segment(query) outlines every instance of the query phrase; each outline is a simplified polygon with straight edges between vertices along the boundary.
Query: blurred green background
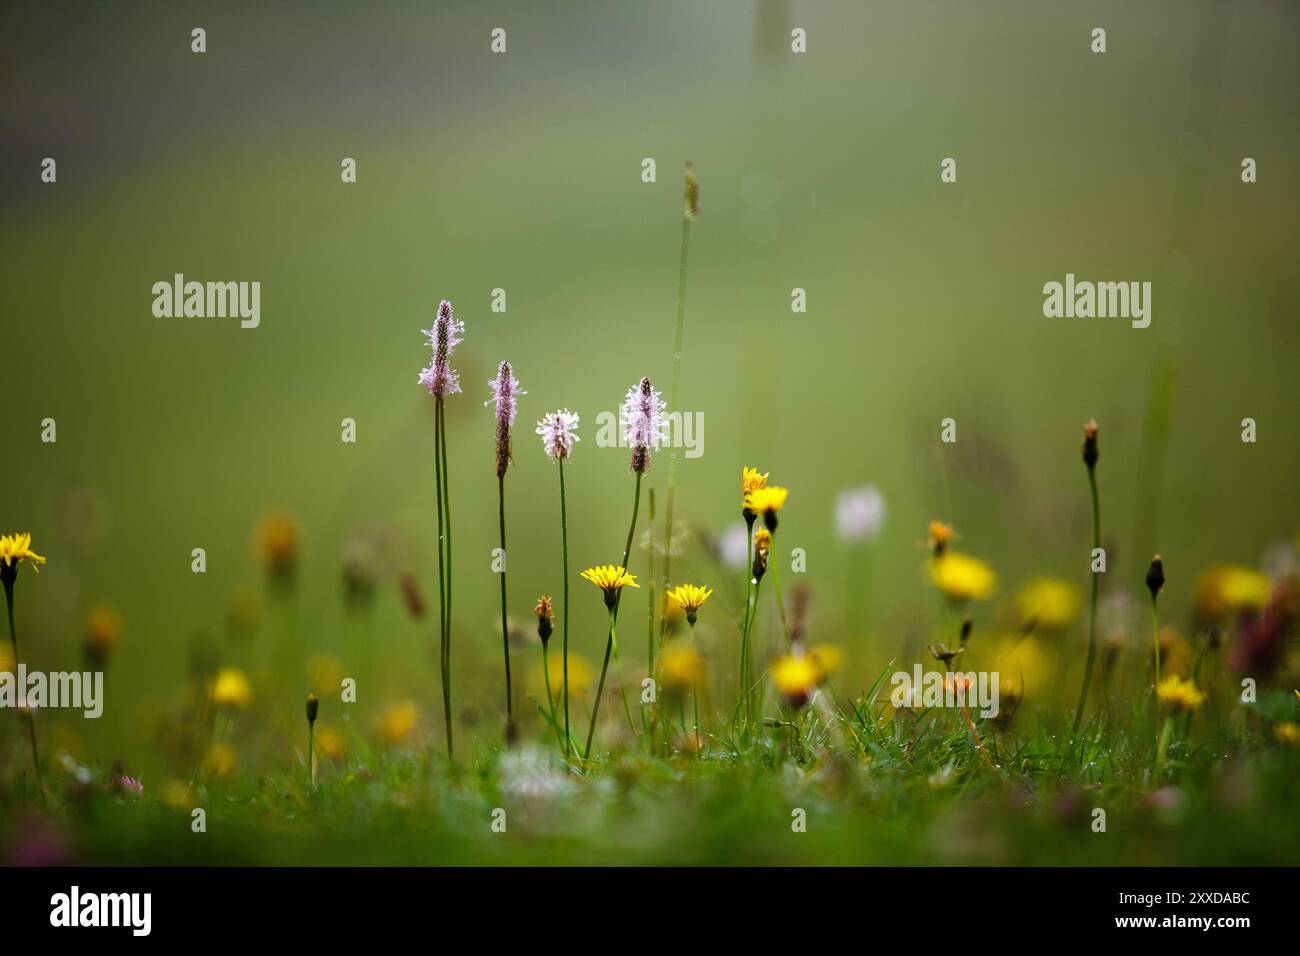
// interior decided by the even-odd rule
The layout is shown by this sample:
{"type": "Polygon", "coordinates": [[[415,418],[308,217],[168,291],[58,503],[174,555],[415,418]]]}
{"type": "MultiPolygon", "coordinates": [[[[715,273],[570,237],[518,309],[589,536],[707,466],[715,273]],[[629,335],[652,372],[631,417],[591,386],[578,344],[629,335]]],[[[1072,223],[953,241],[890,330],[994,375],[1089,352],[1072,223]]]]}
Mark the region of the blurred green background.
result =
{"type": "MultiPolygon", "coordinates": [[[[178,3],[119,6],[8,4],[0,16],[4,327],[0,528],[31,531],[48,567],[18,581],[19,634],[36,666],[76,667],[86,609],[108,601],[127,623],[107,684],[118,753],[148,767],[152,720],[177,700],[196,640],[230,660],[227,607],[240,588],[262,589],[252,533],[266,511],[283,508],[303,526],[299,624],[312,651],[338,654],[344,634],[339,558],[354,535],[381,534],[391,570],[413,572],[434,601],[433,402],[416,383],[436,302],[450,297],[467,331],[455,361],[466,391],[448,402],[456,555],[458,704],[490,714],[482,741],[499,740],[495,482],[487,378],[508,357],[524,387],[508,491],[511,613],[527,628],[537,594],[560,594],[557,475],[530,430],[543,412],[566,405],[584,419],[569,483],[573,650],[598,661],[605,609],[576,570],[619,558],[631,500],[626,450],[597,447],[594,424],[642,374],[666,389],[671,372],[683,160],[695,161],[704,211],[693,227],[681,402],[705,417],[704,456],[678,462],[678,513],[694,527],[716,534],[737,519],[740,465],[755,464],[793,492],[782,519],[782,546],[807,549],[814,639],[850,644],[848,687],[875,675],[903,644],[929,634],[935,599],[920,574],[926,520],[941,516],[1000,571],[1002,600],[1028,575],[1056,573],[1086,584],[1089,510],[1080,425],[1093,416],[1102,424],[1101,492],[1112,588],[1137,587],[1153,550],[1165,554],[1171,615],[1182,615],[1194,573],[1216,559],[1249,563],[1297,530],[1297,78],[1297,5],[773,2],[220,5],[178,3]],[[832,520],[836,492],[869,481],[882,489],[889,513],[874,549],[868,635],[843,628],[850,578],[832,520]],[[1153,324],[1043,318],[1041,287],[1070,271],[1082,279],[1152,281],[1153,324]],[[262,326],[243,331],[234,320],[154,318],[151,285],[180,271],[189,279],[261,281],[262,326]],[[57,185],[38,182],[42,157],[58,159],[57,185]],[[943,417],[958,420],[957,445],[938,443],[943,417]],[[939,161],[957,158],[958,183],[939,183],[939,161]],[[489,53],[489,30],[507,29],[508,53],[489,53]],[[1242,157],[1258,160],[1259,183],[1240,183],[1242,157]],[[1092,27],[1108,30],[1108,53],[1089,52],[1092,27]],[[339,182],[341,158],[357,159],[358,183],[339,182]],[[807,30],[808,53],[790,54],[789,31],[807,30]],[[807,289],[808,313],[791,314],[791,288],[807,289]],[[207,54],[190,53],[192,27],[207,29],[207,54]],[[193,547],[207,549],[207,574],[190,573],[193,547]],[[1259,442],[1239,441],[1245,416],[1258,420],[1259,442]],[[357,444],[339,441],[343,417],[357,420],[357,444]],[[642,158],[657,160],[658,182],[640,182],[642,158]],[[57,420],[57,444],[40,442],[43,418],[57,420]],[[489,310],[495,287],[507,289],[508,312],[489,310]],[[1168,435],[1149,423],[1163,411],[1168,380],[1168,435]]],[[[383,696],[412,696],[438,726],[433,619],[411,620],[388,579],[377,595],[373,631],[383,696]]],[[[720,573],[696,540],[673,577],[715,584],[720,573]]],[[[703,615],[700,639],[720,657],[736,638],[730,618],[703,615]]],[[[662,509],[667,456],[658,455],[649,474],[662,509]]],[[[643,653],[644,636],[625,638],[629,660],[643,653]]],[[[998,601],[979,612],[981,628],[1001,614],[998,601]]]]}

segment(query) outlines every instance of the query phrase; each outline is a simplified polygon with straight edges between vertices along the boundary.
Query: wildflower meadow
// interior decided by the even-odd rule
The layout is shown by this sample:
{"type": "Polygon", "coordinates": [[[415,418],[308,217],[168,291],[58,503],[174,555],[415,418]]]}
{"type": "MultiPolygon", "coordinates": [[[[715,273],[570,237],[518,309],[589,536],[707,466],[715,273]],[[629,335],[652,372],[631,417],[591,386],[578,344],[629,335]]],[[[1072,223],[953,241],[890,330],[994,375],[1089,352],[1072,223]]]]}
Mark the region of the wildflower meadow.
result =
{"type": "Polygon", "coordinates": [[[1040,7],[737,3],[382,5],[363,13],[328,2],[305,22],[288,8],[143,7],[66,22],[35,4],[6,13],[14,51],[4,165],[5,398],[1,412],[0,571],[7,611],[0,655],[0,861],[13,866],[544,865],[1294,866],[1300,863],[1300,428],[1295,399],[1296,97],[1292,61],[1300,22],[1290,5],[1040,7]]]}

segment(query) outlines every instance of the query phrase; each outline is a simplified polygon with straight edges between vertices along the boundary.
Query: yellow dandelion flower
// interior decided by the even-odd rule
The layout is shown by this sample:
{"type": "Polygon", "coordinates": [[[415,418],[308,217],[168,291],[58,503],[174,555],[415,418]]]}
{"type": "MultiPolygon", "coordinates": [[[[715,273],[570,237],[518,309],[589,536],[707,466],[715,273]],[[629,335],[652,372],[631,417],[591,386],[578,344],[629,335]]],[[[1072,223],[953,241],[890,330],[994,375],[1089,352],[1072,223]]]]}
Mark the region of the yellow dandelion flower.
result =
{"type": "Polygon", "coordinates": [[[821,680],[821,670],[809,655],[784,655],[771,666],[770,673],[774,684],[786,703],[797,710],[807,703],[821,680]]]}
{"type": "Polygon", "coordinates": [[[222,742],[216,742],[210,747],[205,756],[203,763],[203,768],[206,775],[219,778],[228,777],[236,767],[238,759],[236,750],[229,744],[222,742]]]}
{"type": "Polygon", "coordinates": [[[938,520],[931,520],[928,527],[929,535],[927,545],[933,556],[938,557],[944,553],[948,546],[956,537],[954,529],[950,526],[938,520]]]}
{"type": "Polygon", "coordinates": [[[46,563],[46,558],[31,550],[31,533],[16,533],[11,535],[0,535],[0,576],[11,582],[16,574],[18,564],[26,560],[37,572],[40,565],[46,563]]]}
{"type": "Polygon", "coordinates": [[[114,651],[119,646],[123,627],[122,618],[115,608],[109,605],[103,604],[93,607],[87,614],[84,625],[84,640],[86,649],[94,655],[104,656],[114,651]]]}
{"type": "Polygon", "coordinates": [[[624,587],[628,586],[639,589],[640,585],[635,582],[635,576],[628,573],[624,567],[611,565],[590,567],[580,573],[582,578],[602,589],[607,607],[612,608],[619,590],[624,587]]]}
{"type": "Polygon", "coordinates": [[[1204,702],[1205,696],[1191,680],[1184,679],[1175,674],[1171,674],[1160,682],[1156,689],[1157,696],[1160,703],[1180,712],[1194,710],[1204,702]]]}
{"type": "Polygon", "coordinates": [[[16,664],[10,645],[7,641],[6,643],[0,643],[0,672],[5,672],[14,673],[16,664]]]}
{"type": "Polygon", "coordinates": [[[1071,625],[1080,613],[1082,600],[1079,589],[1071,582],[1056,578],[1040,577],[1032,580],[1022,587],[1017,596],[1017,607],[1021,624],[1026,625],[1033,623],[1035,629],[1044,633],[1060,633],[1071,625]]]}
{"type": "Polygon", "coordinates": [[[996,587],[996,575],[988,564],[974,557],[959,552],[945,551],[929,563],[932,582],[952,601],[984,600],[991,596],[996,587]]]}
{"type": "Polygon", "coordinates": [[[778,512],[783,508],[789,493],[787,488],[776,486],[764,486],[753,489],[744,495],[744,508],[763,517],[765,525],[769,531],[774,531],[776,526],[778,512]]]}
{"type": "Polygon", "coordinates": [[[747,500],[751,493],[766,487],[770,473],[759,473],[756,468],[742,467],[742,505],[744,509],[749,510],[748,502],[747,500]]]}
{"type": "Polygon", "coordinates": [[[253,695],[250,683],[242,671],[234,668],[220,668],[212,685],[210,695],[213,702],[218,706],[241,710],[245,709],[251,704],[253,695]]]}
{"type": "Polygon", "coordinates": [[[835,644],[817,644],[809,649],[808,656],[818,671],[818,684],[823,683],[832,676],[842,670],[845,660],[845,652],[835,644]]]}
{"type": "Polygon", "coordinates": [[[701,586],[691,585],[680,585],[666,593],[669,599],[684,611],[688,621],[691,625],[695,624],[698,610],[713,593],[713,589],[701,586]]]}
{"type": "Polygon", "coordinates": [[[419,714],[417,703],[410,700],[403,700],[389,704],[380,715],[377,726],[378,735],[388,744],[398,744],[410,736],[416,727],[419,714]]]}
{"type": "Polygon", "coordinates": [[[1263,573],[1247,567],[1231,565],[1217,565],[1208,569],[1199,576],[1193,588],[1193,603],[1198,616],[1204,620],[1219,620],[1239,611],[1262,608],[1268,603],[1271,589],[1269,578],[1263,573]]]}
{"type": "Polygon", "coordinates": [[[688,691],[704,681],[706,674],[704,657],[685,640],[672,640],[665,643],[658,659],[664,686],[668,689],[681,692],[688,691]]]}

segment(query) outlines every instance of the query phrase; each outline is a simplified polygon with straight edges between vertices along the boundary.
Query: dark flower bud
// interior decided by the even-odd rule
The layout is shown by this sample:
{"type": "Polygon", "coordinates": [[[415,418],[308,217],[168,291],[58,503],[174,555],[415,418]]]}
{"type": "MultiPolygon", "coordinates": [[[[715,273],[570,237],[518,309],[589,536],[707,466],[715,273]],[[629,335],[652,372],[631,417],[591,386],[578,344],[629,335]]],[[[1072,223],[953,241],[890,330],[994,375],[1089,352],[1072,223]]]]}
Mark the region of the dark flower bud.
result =
{"type": "Polygon", "coordinates": [[[309,723],[314,723],[317,718],[319,707],[319,701],[315,694],[309,694],[306,703],[306,715],[309,723]]]}
{"type": "Polygon", "coordinates": [[[1146,575],[1146,585],[1151,593],[1153,600],[1165,584],[1165,578],[1162,559],[1160,555],[1156,555],[1153,559],[1146,575]]]}
{"type": "Polygon", "coordinates": [[[1094,419],[1084,425],[1084,439],[1082,451],[1084,462],[1090,470],[1094,468],[1098,459],[1098,426],[1094,419]]]}

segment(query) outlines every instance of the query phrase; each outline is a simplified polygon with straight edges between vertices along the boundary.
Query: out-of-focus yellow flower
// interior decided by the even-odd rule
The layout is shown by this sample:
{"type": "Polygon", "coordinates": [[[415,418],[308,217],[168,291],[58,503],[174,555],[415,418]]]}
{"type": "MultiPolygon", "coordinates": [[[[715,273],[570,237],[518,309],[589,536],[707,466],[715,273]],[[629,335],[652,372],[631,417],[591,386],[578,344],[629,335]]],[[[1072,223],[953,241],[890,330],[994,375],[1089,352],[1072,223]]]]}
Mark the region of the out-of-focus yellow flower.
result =
{"type": "Polygon", "coordinates": [[[1071,582],[1056,578],[1040,577],[1029,581],[1017,594],[1017,607],[1021,625],[1027,625],[1033,621],[1036,630],[1046,633],[1059,633],[1069,627],[1077,617],[1081,609],[1081,594],[1076,585],[1071,582]]]}
{"type": "Polygon", "coordinates": [[[1206,570],[1198,577],[1193,590],[1193,603],[1196,612],[1201,619],[1211,621],[1220,620],[1232,614],[1243,610],[1263,608],[1268,602],[1270,595],[1270,580],[1263,573],[1248,567],[1232,565],[1216,565],[1206,570]]]}
{"type": "Polygon", "coordinates": [[[38,571],[39,565],[46,563],[46,558],[31,550],[31,533],[17,533],[16,534],[0,536],[0,565],[9,573],[16,573],[17,566],[20,562],[25,561],[32,565],[34,571],[38,571]]]}
{"type": "Polygon", "coordinates": [[[1175,674],[1171,674],[1160,682],[1156,689],[1157,696],[1161,704],[1180,712],[1198,709],[1204,701],[1205,696],[1191,680],[1186,680],[1175,674]]]}
{"type": "Polygon", "coordinates": [[[242,637],[251,636],[261,626],[262,608],[260,596],[251,588],[246,586],[238,588],[232,595],[226,609],[226,622],[231,631],[242,637]]]}
{"type": "Polygon", "coordinates": [[[996,587],[996,575],[990,566],[981,560],[959,552],[946,551],[930,561],[930,572],[932,581],[951,601],[984,600],[991,596],[996,587]]]}
{"type": "Polygon", "coordinates": [[[695,624],[698,610],[713,593],[713,589],[694,585],[680,585],[667,592],[668,597],[685,612],[688,622],[693,625],[695,624]]]}
{"type": "Polygon", "coordinates": [[[797,710],[806,704],[816,689],[822,677],[821,670],[811,657],[805,654],[781,656],[772,666],[770,671],[773,682],[786,703],[797,710]]]}
{"type": "Polygon", "coordinates": [[[1177,674],[1186,677],[1191,674],[1195,661],[1195,655],[1189,642],[1174,627],[1165,627],[1160,629],[1158,637],[1160,651],[1161,673],[1177,674]]]}
{"type": "Polygon", "coordinates": [[[345,739],[343,735],[334,725],[323,724],[315,730],[315,744],[320,753],[331,760],[338,760],[343,754],[345,750],[345,739]]]}
{"type": "Polygon", "coordinates": [[[954,529],[945,523],[936,519],[930,521],[928,528],[928,537],[927,546],[935,558],[941,556],[947,549],[956,536],[954,529]]]}
{"type": "Polygon", "coordinates": [[[1014,683],[1022,696],[1037,695],[1045,689],[1050,675],[1049,661],[1043,646],[1033,637],[1017,638],[1008,636],[998,644],[994,658],[1001,689],[1014,683]]]}
{"type": "Polygon", "coordinates": [[[120,643],[123,626],[122,618],[115,608],[109,605],[102,604],[94,607],[88,612],[84,624],[84,639],[86,649],[93,654],[103,657],[115,651],[120,643]]]}
{"type": "MultiPolygon", "coordinates": [[[[591,686],[594,674],[591,667],[585,659],[571,652],[568,658],[570,699],[579,698],[591,686]]],[[[562,662],[553,662],[549,669],[550,675],[550,688],[553,696],[563,694],[564,678],[562,662]]],[[[536,669],[537,684],[545,685],[544,668],[539,664],[536,669]]],[[[557,705],[561,702],[557,696],[557,705]]]]}
{"type": "Polygon", "coordinates": [[[308,662],[308,671],[312,687],[316,694],[322,697],[338,693],[345,675],[343,664],[334,657],[326,655],[313,655],[308,662]]]}
{"type": "Polygon", "coordinates": [[[283,579],[291,578],[296,568],[299,550],[299,529],[295,521],[283,512],[274,511],[265,515],[259,523],[256,532],[256,541],[263,564],[272,576],[283,579]]]}
{"type": "Polygon", "coordinates": [[[14,673],[16,664],[9,643],[0,643],[0,672],[5,672],[14,673]]]}
{"type": "Polygon", "coordinates": [[[236,767],[238,759],[235,749],[229,744],[222,742],[216,742],[211,745],[204,759],[203,766],[206,775],[217,778],[224,778],[229,776],[236,767]]]}
{"type": "Polygon", "coordinates": [[[172,778],[163,781],[159,788],[159,796],[163,803],[175,809],[189,809],[191,802],[191,789],[185,782],[172,778]]]}
{"type": "Polygon", "coordinates": [[[211,687],[211,699],[218,706],[241,710],[245,709],[251,704],[253,696],[251,685],[242,671],[235,668],[220,668],[211,687]]]}
{"type": "Polygon", "coordinates": [[[701,654],[685,640],[672,640],[665,643],[659,658],[659,665],[665,687],[671,690],[682,692],[689,691],[705,680],[706,672],[705,663],[701,654]]]}
{"type": "Polygon", "coordinates": [[[1274,737],[1280,743],[1294,747],[1300,747],[1300,725],[1294,722],[1289,721],[1279,723],[1274,726],[1274,737]]]}
{"type": "Polygon", "coordinates": [[[385,707],[379,718],[377,729],[379,736],[389,744],[398,744],[410,736],[416,727],[419,713],[417,704],[409,699],[391,703],[385,707]]]}
{"type": "Polygon", "coordinates": [[[841,648],[832,644],[825,643],[812,646],[806,654],[818,671],[818,684],[823,683],[842,669],[845,661],[845,653],[841,648]]]}

